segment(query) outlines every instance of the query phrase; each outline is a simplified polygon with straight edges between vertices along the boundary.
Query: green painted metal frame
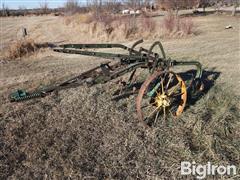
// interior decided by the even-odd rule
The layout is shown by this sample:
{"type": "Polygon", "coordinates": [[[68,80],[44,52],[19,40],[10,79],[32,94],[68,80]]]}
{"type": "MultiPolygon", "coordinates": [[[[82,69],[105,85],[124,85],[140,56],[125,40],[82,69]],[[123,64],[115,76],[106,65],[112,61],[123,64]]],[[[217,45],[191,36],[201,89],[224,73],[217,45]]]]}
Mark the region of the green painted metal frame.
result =
{"type": "Polygon", "coordinates": [[[167,59],[165,52],[162,45],[159,41],[153,43],[149,50],[141,47],[137,51],[135,47],[143,42],[143,40],[140,40],[133,44],[131,48],[121,44],[63,44],[58,47],[53,49],[56,52],[84,55],[108,59],[118,60],[120,61],[112,65],[108,62],[99,66],[61,83],[56,85],[51,85],[44,88],[38,89],[32,92],[28,92],[24,90],[18,90],[10,94],[9,98],[11,102],[20,101],[39,97],[43,97],[51,93],[51,92],[69,88],[76,87],[85,83],[91,86],[98,83],[105,83],[111,80],[130,72],[132,73],[129,79],[132,79],[132,77],[138,68],[148,68],[152,74],[156,70],[162,70],[167,69],[174,66],[188,66],[192,65],[196,66],[197,71],[196,75],[194,79],[201,79],[202,75],[202,66],[199,62],[195,61],[178,61],[170,59],[171,58],[167,59]],[[128,54],[117,54],[113,53],[99,52],[95,51],[95,49],[106,49],[108,48],[119,48],[128,52],[128,54]],[[161,53],[153,53],[153,50],[155,47],[159,47],[161,53]],[[94,51],[89,51],[90,48],[94,51]]]}

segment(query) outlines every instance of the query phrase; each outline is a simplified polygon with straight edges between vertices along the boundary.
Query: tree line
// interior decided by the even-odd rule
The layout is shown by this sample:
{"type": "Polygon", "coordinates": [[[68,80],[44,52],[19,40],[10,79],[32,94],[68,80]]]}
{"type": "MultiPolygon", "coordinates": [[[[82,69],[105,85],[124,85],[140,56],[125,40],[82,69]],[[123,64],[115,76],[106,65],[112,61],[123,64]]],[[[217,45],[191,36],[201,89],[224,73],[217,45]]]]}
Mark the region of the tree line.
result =
{"type": "Polygon", "coordinates": [[[64,13],[73,14],[79,12],[84,12],[93,10],[94,11],[99,11],[103,10],[115,13],[119,12],[123,8],[140,9],[144,7],[154,6],[161,9],[168,10],[173,10],[177,11],[181,9],[186,9],[203,8],[204,12],[206,7],[212,7],[219,8],[225,5],[229,5],[233,6],[232,15],[235,15],[236,10],[240,3],[240,0],[87,0],[85,5],[79,4],[79,0],[66,0],[63,7],[53,9],[49,8],[48,2],[47,0],[44,2],[39,4],[39,8],[30,10],[28,10],[22,6],[17,10],[11,10],[4,4],[2,4],[0,14],[1,16],[18,15],[23,15],[32,13],[37,15],[55,13],[59,12],[60,13],[64,13]]]}

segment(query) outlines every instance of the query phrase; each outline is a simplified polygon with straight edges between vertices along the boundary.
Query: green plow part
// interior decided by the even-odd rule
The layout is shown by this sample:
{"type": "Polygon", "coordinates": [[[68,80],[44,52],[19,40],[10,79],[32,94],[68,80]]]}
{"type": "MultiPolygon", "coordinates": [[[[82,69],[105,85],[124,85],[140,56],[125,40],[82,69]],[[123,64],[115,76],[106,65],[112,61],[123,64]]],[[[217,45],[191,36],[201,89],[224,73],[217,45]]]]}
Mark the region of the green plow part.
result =
{"type": "MultiPolygon", "coordinates": [[[[76,87],[85,84],[89,86],[100,83],[105,83],[113,79],[115,79],[128,73],[131,72],[131,75],[127,84],[130,84],[137,69],[141,68],[148,69],[150,73],[152,73],[157,70],[165,70],[171,67],[176,66],[195,66],[197,71],[194,79],[201,79],[202,75],[202,66],[199,62],[195,61],[178,61],[167,58],[164,50],[162,44],[158,41],[154,42],[148,49],[141,47],[136,50],[137,46],[143,42],[143,40],[137,41],[130,47],[120,44],[66,44],[60,45],[56,48],[52,49],[56,52],[74,54],[78,54],[82,55],[102,58],[114,60],[109,62],[104,63],[77,76],[63,82],[59,84],[47,86],[43,88],[38,89],[32,92],[28,92],[25,90],[17,90],[9,95],[9,100],[12,102],[17,102],[31,99],[35,98],[44,97],[52,92],[57,91],[64,89],[76,87]],[[116,53],[97,52],[96,49],[121,49],[127,53],[116,53]],[[152,51],[158,47],[158,54],[152,51]]],[[[154,93],[159,86],[158,83],[152,91],[147,94],[152,97],[154,93]]]]}
{"type": "Polygon", "coordinates": [[[44,97],[44,94],[41,92],[28,93],[26,90],[17,90],[17,91],[10,94],[9,96],[9,100],[12,102],[17,102],[31,99],[40,97],[44,97]]]}

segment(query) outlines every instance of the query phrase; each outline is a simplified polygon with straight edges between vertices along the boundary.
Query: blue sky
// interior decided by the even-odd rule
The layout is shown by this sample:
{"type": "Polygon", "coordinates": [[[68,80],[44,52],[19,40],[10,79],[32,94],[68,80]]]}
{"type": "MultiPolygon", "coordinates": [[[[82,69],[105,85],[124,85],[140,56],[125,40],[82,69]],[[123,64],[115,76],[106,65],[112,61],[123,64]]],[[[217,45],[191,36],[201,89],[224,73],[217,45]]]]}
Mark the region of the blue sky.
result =
{"type": "MultiPolygon", "coordinates": [[[[1,6],[2,7],[3,2],[5,5],[6,6],[11,9],[18,9],[19,7],[32,8],[37,8],[39,7],[41,3],[45,2],[45,0],[0,0],[1,6]]],[[[48,4],[50,8],[54,8],[63,6],[63,4],[67,1],[65,0],[46,0],[46,1],[48,4]]],[[[79,1],[79,3],[83,4],[87,1],[83,0],[77,0],[79,1]]]]}

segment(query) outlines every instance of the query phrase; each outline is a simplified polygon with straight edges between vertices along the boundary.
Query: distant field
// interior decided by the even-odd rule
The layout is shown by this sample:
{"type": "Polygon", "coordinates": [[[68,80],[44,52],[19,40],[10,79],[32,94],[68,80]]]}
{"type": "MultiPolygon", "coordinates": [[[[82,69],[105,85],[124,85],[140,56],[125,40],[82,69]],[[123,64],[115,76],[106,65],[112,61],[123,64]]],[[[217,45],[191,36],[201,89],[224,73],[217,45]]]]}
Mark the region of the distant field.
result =
{"type": "MultiPolygon", "coordinates": [[[[182,38],[162,38],[158,37],[146,39],[142,46],[147,48],[155,41],[161,40],[168,56],[177,60],[196,60],[202,63],[205,70],[210,74],[219,73],[218,77],[209,93],[187,109],[178,120],[173,120],[173,124],[169,127],[164,126],[154,128],[150,131],[146,131],[138,122],[135,112],[135,96],[115,102],[110,100],[111,91],[117,86],[112,82],[91,88],[81,87],[60,92],[58,96],[52,95],[45,98],[21,103],[10,103],[7,98],[9,93],[19,88],[31,89],[76,75],[98,65],[106,60],[74,55],[59,54],[48,49],[41,50],[29,57],[9,61],[2,56],[6,47],[21,37],[21,28],[26,27],[30,37],[39,43],[49,42],[54,44],[69,43],[102,43],[110,40],[102,35],[91,37],[87,26],[75,25],[66,25],[63,17],[50,16],[14,17],[0,18],[1,25],[0,86],[0,176],[3,180],[9,177],[14,179],[38,177],[56,179],[63,177],[77,179],[96,179],[100,177],[107,179],[172,179],[179,176],[179,163],[183,160],[193,160],[203,163],[209,161],[216,163],[240,165],[239,153],[240,125],[239,119],[240,71],[240,18],[223,15],[213,15],[192,17],[197,34],[182,38]],[[225,29],[227,25],[232,25],[233,29],[225,29]]],[[[112,39],[113,43],[121,43],[130,46],[142,36],[130,40],[112,39]]],[[[160,27],[163,18],[162,16],[152,17],[160,27]]]]}
{"type": "MultiPolygon", "coordinates": [[[[186,38],[172,39],[160,39],[160,37],[152,38],[150,40],[146,39],[143,45],[148,48],[154,40],[160,40],[163,44],[168,56],[178,59],[192,60],[190,59],[199,60],[208,69],[214,68],[222,73],[218,81],[223,82],[227,82],[227,85],[235,87],[233,89],[238,94],[240,86],[238,75],[239,75],[239,58],[240,48],[239,44],[240,40],[239,32],[240,28],[239,25],[240,21],[239,17],[235,17],[220,15],[208,15],[210,16],[196,17],[192,18],[196,27],[197,34],[186,38]],[[234,29],[224,29],[228,25],[232,25],[234,29]]],[[[81,25],[67,26],[69,25],[64,24],[64,17],[44,16],[39,16],[37,17],[17,17],[1,18],[1,45],[2,47],[6,46],[15,40],[21,38],[21,27],[26,27],[31,39],[32,38],[37,42],[48,42],[56,44],[67,43],[97,43],[109,41],[103,36],[92,37],[87,35],[89,32],[85,26],[81,25]]],[[[47,52],[49,53],[40,53],[36,56],[31,57],[22,62],[16,62],[20,64],[25,63],[35,63],[34,69],[43,63],[45,68],[44,71],[51,71],[51,68],[58,69],[62,69],[62,62],[66,66],[75,63],[83,63],[85,69],[95,66],[94,60],[83,60],[87,57],[67,55],[63,57],[55,53],[47,52]],[[47,66],[48,63],[53,63],[53,61],[45,61],[50,55],[54,60],[54,68],[51,65],[47,66]]],[[[3,67],[9,73],[5,74],[5,70],[1,70],[1,79],[7,81],[6,76],[14,78],[13,77],[6,66],[15,66],[15,62],[11,62],[3,67]]],[[[113,40],[114,43],[118,42],[130,45],[135,41],[118,40],[113,40]]],[[[163,17],[155,17],[154,19],[160,26],[163,17]]],[[[83,70],[76,65],[73,69],[83,70]]],[[[31,69],[27,72],[31,74],[31,69]]],[[[135,39],[142,39],[140,37],[135,39]]],[[[74,71],[72,68],[70,71],[74,71]]],[[[14,73],[18,73],[15,70],[14,73]]],[[[64,73],[68,73],[66,70],[64,73]]],[[[20,71],[18,74],[22,74],[20,71]]]]}

